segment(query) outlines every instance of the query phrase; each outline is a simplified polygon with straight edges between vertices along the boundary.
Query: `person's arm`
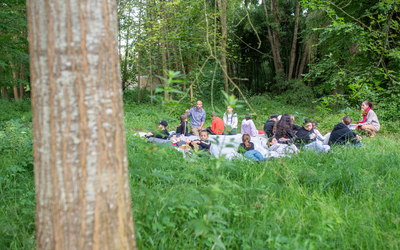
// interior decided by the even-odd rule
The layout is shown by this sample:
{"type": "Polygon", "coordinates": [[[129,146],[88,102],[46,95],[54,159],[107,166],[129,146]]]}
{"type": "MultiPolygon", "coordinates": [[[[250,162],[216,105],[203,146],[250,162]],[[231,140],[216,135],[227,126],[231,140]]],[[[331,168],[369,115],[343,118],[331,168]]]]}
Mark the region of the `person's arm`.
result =
{"type": "Polygon", "coordinates": [[[227,122],[227,115],[228,117],[227,113],[224,113],[223,117],[223,121],[225,125],[227,122]]]}
{"type": "Polygon", "coordinates": [[[191,109],[190,111],[189,109],[185,111],[185,113],[187,117],[191,116],[191,109]]]}
{"type": "Polygon", "coordinates": [[[254,150],[255,148],[254,147],[254,143],[251,143],[250,141],[251,148],[250,146],[249,150],[254,150]]]}
{"type": "Polygon", "coordinates": [[[198,126],[198,130],[201,131],[203,128],[205,122],[205,118],[206,114],[204,110],[204,113],[202,117],[201,118],[201,123],[199,128],[198,126]]]}
{"type": "Polygon", "coordinates": [[[213,120],[212,122],[211,129],[214,134],[216,133],[216,120],[213,120]]]}
{"type": "Polygon", "coordinates": [[[236,113],[233,113],[232,115],[232,119],[231,128],[236,129],[237,129],[238,125],[238,118],[236,113]]]}

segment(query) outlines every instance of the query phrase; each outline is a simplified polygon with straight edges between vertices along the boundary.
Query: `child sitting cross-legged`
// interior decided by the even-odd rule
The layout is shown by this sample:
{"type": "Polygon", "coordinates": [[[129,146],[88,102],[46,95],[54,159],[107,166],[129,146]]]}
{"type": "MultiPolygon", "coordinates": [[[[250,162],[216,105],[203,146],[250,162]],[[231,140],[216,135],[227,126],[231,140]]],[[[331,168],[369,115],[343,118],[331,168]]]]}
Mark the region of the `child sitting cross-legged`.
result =
{"type": "Polygon", "coordinates": [[[197,139],[190,142],[190,145],[196,152],[200,150],[203,151],[207,152],[209,153],[210,151],[211,143],[207,141],[209,137],[208,134],[209,133],[205,130],[201,130],[199,135],[200,139],[197,139]]]}
{"type": "Polygon", "coordinates": [[[254,145],[251,141],[250,143],[251,138],[250,135],[246,134],[243,134],[242,138],[242,142],[239,146],[238,151],[238,153],[243,153],[246,158],[257,161],[264,161],[267,159],[265,158],[264,158],[260,152],[254,149],[254,145]]]}

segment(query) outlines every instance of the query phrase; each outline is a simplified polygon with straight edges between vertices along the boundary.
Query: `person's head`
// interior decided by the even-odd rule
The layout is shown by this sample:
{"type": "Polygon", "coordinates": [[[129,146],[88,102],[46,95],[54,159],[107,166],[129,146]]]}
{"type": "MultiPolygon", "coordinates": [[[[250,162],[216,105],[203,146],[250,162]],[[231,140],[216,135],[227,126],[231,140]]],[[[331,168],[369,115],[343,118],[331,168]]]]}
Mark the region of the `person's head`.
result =
{"type": "Polygon", "coordinates": [[[181,122],[186,122],[187,120],[187,115],[182,115],[180,116],[181,122]]]}
{"type": "Polygon", "coordinates": [[[295,121],[295,117],[292,115],[290,115],[290,118],[293,125],[295,121]]]}
{"type": "Polygon", "coordinates": [[[310,131],[312,130],[313,126],[312,122],[306,119],[304,122],[303,126],[305,130],[310,131]]]}
{"type": "Polygon", "coordinates": [[[269,147],[279,142],[277,140],[275,137],[271,137],[269,138],[268,139],[267,143],[268,147],[269,147]]]}
{"type": "Polygon", "coordinates": [[[274,113],[270,115],[270,120],[272,120],[277,121],[278,115],[274,113]]]}
{"type": "Polygon", "coordinates": [[[350,122],[352,121],[350,117],[349,116],[345,116],[344,118],[343,116],[342,123],[347,126],[352,123],[350,122]]]}
{"type": "Polygon", "coordinates": [[[362,102],[361,106],[361,110],[366,111],[368,107],[371,109],[372,109],[376,106],[371,102],[370,102],[367,100],[366,100],[362,102]]]}
{"type": "Polygon", "coordinates": [[[278,134],[279,138],[282,137],[286,137],[288,136],[288,132],[292,131],[292,124],[290,116],[291,115],[285,114],[283,115],[282,115],[281,119],[279,122],[277,134],[278,134]]]}
{"type": "Polygon", "coordinates": [[[228,114],[232,114],[233,108],[231,106],[227,106],[227,108],[228,114]]]}
{"type": "Polygon", "coordinates": [[[242,138],[242,142],[244,143],[247,148],[249,148],[251,146],[249,142],[250,142],[251,138],[250,135],[246,134],[243,134],[242,138]]]}
{"type": "Polygon", "coordinates": [[[313,124],[313,129],[318,129],[318,122],[314,121],[313,124]]]}
{"type": "Polygon", "coordinates": [[[196,103],[196,108],[197,110],[201,110],[203,103],[202,105],[202,101],[198,100],[196,103]]]}
{"type": "Polygon", "coordinates": [[[211,115],[212,120],[213,120],[219,116],[214,112],[212,112],[211,115]]]}
{"type": "Polygon", "coordinates": [[[162,129],[163,131],[168,125],[168,123],[164,120],[163,120],[159,122],[159,124],[158,128],[162,129]]]}
{"type": "Polygon", "coordinates": [[[247,120],[250,120],[252,118],[250,114],[248,112],[245,116],[246,121],[247,120]]]}
{"type": "Polygon", "coordinates": [[[209,136],[208,137],[208,132],[206,130],[202,130],[199,135],[200,139],[204,141],[206,141],[207,140],[209,136]]]}

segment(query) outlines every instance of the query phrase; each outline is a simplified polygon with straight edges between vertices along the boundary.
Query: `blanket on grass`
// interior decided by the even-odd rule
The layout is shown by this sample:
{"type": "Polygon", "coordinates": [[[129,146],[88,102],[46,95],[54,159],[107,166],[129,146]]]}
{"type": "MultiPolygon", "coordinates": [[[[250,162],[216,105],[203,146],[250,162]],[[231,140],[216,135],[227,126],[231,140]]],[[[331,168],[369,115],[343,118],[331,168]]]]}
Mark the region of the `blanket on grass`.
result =
{"type": "MultiPolygon", "coordinates": [[[[210,149],[210,153],[216,157],[224,157],[228,159],[239,158],[243,158],[243,154],[237,153],[240,143],[242,143],[242,137],[241,133],[236,135],[209,135],[209,140],[212,144],[210,149]]],[[[251,137],[251,142],[255,143],[254,144],[255,150],[258,150],[265,158],[269,158],[273,157],[276,158],[283,157],[288,155],[284,153],[280,153],[268,150],[267,141],[268,139],[263,135],[258,135],[255,137],[251,137]]],[[[186,139],[193,140],[200,138],[197,136],[183,136],[182,139],[186,139]]],[[[167,143],[170,141],[168,140],[157,139],[162,141],[158,141],[155,139],[150,139],[150,141],[154,141],[156,143],[167,143]]],[[[142,138],[146,133],[144,132],[137,132],[142,138]]],[[[179,148],[175,148],[182,152],[179,148]]],[[[172,131],[170,134],[174,133],[172,131]]]]}

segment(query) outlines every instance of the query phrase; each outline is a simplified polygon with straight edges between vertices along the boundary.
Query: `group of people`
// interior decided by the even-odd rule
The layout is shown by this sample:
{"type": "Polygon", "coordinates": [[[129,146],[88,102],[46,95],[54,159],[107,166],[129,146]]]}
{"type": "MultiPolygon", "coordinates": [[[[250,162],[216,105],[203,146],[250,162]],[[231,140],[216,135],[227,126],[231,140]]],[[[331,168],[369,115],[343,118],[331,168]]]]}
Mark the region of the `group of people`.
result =
{"type": "MultiPolygon", "coordinates": [[[[251,141],[252,137],[264,134],[268,139],[267,145],[271,151],[282,152],[289,151],[293,153],[299,153],[298,147],[326,152],[330,152],[330,146],[337,144],[357,145],[360,146],[362,138],[350,129],[355,129],[367,132],[372,137],[376,137],[376,133],[381,128],[376,114],[373,110],[374,104],[368,101],[363,101],[361,106],[362,114],[362,119],[356,124],[352,124],[352,119],[348,116],[343,117],[342,121],[333,127],[332,132],[325,135],[321,134],[318,129],[318,122],[315,121],[305,120],[302,126],[294,125],[295,119],[292,115],[286,114],[280,115],[272,114],[269,119],[264,125],[264,129],[260,131],[256,127],[250,114],[246,114],[244,119],[241,124],[242,143],[239,145],[238,152],[243,154],[246,157],[258,161],[265,160],[260,152],[254,149],[254,145],[251,141]]],[[[166,128],[168,124],[164,120],[159,123],[159,130],[154,134],[150,132],[145,135],[148,138],[153,137],[161,139],[168,139],[176,146],[186,150],[190,148],[196,151],[201,150],[210,152],[211,143],[208,140],[209,134],[216,135],[236,135],[238,127],[238,116],[229,105],[227,108],[227,112],[223,114],[223,119],[219,118],[217,113],[211,113],[212,123],[211,127],[204,128],[206,113],[202,106],[202,101],[197,101],[196,106],[187,111],[180,117],[181,121],[174,134],[169,134],[166,128]],[[187,139],[182,139],[181,136],[190,136],[191,135],[201,138],[191,141],[187,139]],[[191,120],[188,126],[188,116],[191,120]]]]}

